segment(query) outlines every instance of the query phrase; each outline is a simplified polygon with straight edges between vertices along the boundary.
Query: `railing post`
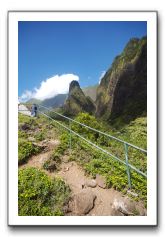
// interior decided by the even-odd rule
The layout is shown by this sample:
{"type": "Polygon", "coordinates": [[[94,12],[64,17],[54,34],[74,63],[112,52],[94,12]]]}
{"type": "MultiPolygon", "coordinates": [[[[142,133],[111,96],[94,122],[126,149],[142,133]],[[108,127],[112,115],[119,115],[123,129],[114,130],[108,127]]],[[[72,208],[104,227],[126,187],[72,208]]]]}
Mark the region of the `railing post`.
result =
{"type": "Polygon", "coordinates": [[[69,119],[69,147],[71,153],[71,123],[69,119]]]}
{"type": "Polygon", "coordinates": [[[130,170],[128,162],[128,146],[125,142],[124,144],[125,152],[125,158],[127,169],[128,183],[130,190],[131,188],[131,183],[130,170]]]}

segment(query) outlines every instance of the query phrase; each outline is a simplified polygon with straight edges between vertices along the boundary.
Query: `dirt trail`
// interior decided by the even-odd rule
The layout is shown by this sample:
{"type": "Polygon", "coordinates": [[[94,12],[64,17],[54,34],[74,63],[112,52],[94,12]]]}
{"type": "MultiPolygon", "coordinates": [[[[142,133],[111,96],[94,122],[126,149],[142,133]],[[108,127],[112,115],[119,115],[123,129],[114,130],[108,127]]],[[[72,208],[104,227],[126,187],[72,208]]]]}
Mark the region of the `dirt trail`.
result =
{"type": "MultiPolygon", "coordinates": [[[[91,180],[91,178],[86,176],[82,168],[75,162],[70,162],[66,163],[63,163],[60,170],[57,175],[63,178],[70,187],[74,195],[75,194],[81,192],[83,188],[83,185],[88,182],[87,181],[91,180]]],[[[92,188],[90,188],[91,190],[96,196],[94,207],[87,215],[98,216],[103,216],[112,215],[113,209],[112,210],[112,205],[114,198],[121,196],[121,194],[113,189],[104,189],[100,187],[97,185],[96,187],[92,188]]]]}
{"type": "MultiPolygon", "coordinates": [[[[60,177],[64,179],[65,181],[70,187],[73,195],[82,191],[83,187],[82,188],[83,185],[89,178],[85,176],[84,171],[75,163],[77,162],[70,162],[66,163],[62,163],[60,172],[55,173],[57,172],[49,172],[45,170],[43,171],[46,173],[51,177],[60,177]]],[[[119,197],[121,194],[118,192],[112,189],[105,189],[101,188],[98,186],[94,187],[96,188],[91,188],[92,192],[96,195],[97,199],[96,197],[94,208],[88,213],[88,215],[97,216],[102,216],[111,215],[113,210],[112,209],[112,203],[115,197],[119,197]]],[[[48,159],[51,152],[50,151],[34,156],[25,164],[20,167],[35,167],[43,170],[42,166],[47,159],[48,159]]]]}
{"type": "Polygon", "coordinates": [[[35,167],[41,169],[43,169],[43,167],[42,167],[45,161],[48,160],[52,151],[56,146],[60,144],[60,141],[58,140],[51,140],[44,142],[44,141],[39,144],[40,146],[44,146],[46,147],[46,151],[41,153],[37,155],[32,156],[28,161],[28,162],[24,164],[19,166],[20,167],[35,167]]]}
{"type": "Polygon", "coordinates": [[[38,155],[32,156],[28,161],[28,162],[22,165],[19,166],[21,167],[33,167],[37,168],[42,169],[42,167],[44,163],[49,157],[51,153],[51,151],[46,151],[48,152],[41,153],[38,155]]]}
{"type": "MultiPolygon", "coordinates": [[[[23,168],[24,167],[35,167],[41,169],[51,177],[60,177],[64,179],[65,181],[70,187],[73,195],[78,193],[82,191],[84,187],[82,186],[89,180],[91,180],[91,178],[86,176],[84,171],[77,163],[73,161],[68,161],[69,157],[66,155],[63,156],[62,161],[60,168],[60,171],[54,172],[50,172],[43,169],[43,165],[46,160],[49,159],[51,153],[53,148],[56,148],[54,147],[60,143],[57,139],[56,141],[52,141],[50,142],[48,147],[48,151],[39,154],[35,156],[32,156],[26,164],[20,166],[23,168]]],[[[96,196],[93,209],[86,215],[99,216],[103,216],[112,215],[113,209],[112,210],[112,205],[114,198],[122,196],[121,195],[121,194],[113,189],[105,189],[101,188],[97,185],[96,187],[92,188],[87,188],[92,190],[92,191],[96,196]]]]}

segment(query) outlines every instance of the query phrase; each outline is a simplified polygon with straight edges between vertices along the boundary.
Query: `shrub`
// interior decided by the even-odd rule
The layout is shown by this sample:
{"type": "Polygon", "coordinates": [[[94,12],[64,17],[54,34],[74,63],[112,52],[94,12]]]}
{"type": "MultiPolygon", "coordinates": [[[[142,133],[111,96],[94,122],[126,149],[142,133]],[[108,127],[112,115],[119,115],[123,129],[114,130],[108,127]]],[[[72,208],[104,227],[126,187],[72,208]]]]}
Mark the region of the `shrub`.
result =
{"type": "Polygon", "coordinates": [[[18,130],[18,137],[21,138],[26,138],[24,139],[28,138],[28,137],[27,133],[21,130],[18,130]]]}
{"type": "Polygon", "coordinates": [[[35,168],[26,168],[19,170],[18,179],[18,212],[20,216],[45,216],[60,215],[64,215],[63,208],[69,200],[70,192],[69,187],[65,185],[64,181],[58,178],[51,180],[49,176],[48,176],[43,172],[35,168]]]}
{"type": "MultiPolygon", "coordinates": [[[[76,121],[80,123],[84,124],[97,130],[101,130],[102,126],[99,123],[94,116],[90,115],[87,113],[79,113],[75,120],[76,121]]],[[[97,141],[97,140],[99,137],[99,133],[90,129],[86,128],[86,127],[76,123],[72,122],[71,128],[76,132],[80,134],[86,138],[87,138],[93,141],[97,141]]]]}
{"type": "Polygon", "coordinates": [[[41,148],[40,148],[32,143],[32,142],[26,140],[21,138],[19,138],[18,141],[18,163],[21,164],[22,164],[27,161],[29,157],[36,154],[40,152],[41,148]]]}

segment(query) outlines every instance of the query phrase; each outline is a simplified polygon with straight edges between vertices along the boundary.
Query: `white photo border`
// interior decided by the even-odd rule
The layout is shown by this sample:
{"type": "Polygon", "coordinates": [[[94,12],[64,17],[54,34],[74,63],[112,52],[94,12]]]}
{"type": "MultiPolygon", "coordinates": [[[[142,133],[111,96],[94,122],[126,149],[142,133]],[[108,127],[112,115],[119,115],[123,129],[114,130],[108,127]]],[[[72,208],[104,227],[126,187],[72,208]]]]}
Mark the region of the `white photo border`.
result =
{"type": "Polygon", "coordinates": [[[126,12],[98,11],[48,11],[44,12],[40,11],[9,11],[8,14],[8,225],[13,226],[96,226],[157,226],[157,11],[130,11],[126,12]],[[147,216],[18,216],[18,22],[21,21],[147,21],[147,154],[147,206],[147,216]]]}

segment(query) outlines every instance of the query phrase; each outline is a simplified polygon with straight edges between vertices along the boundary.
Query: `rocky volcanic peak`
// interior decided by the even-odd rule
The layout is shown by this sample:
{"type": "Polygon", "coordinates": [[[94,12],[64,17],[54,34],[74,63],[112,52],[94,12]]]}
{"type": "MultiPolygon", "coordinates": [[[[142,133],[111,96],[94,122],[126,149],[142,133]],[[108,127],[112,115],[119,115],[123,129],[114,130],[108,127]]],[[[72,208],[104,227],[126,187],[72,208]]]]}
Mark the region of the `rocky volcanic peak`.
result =
{"type": "Polygon", "coordinates": [[[121,54],[115,58],[110,69],[106,73],[97,89],[96,104],[96,115],[105,119],[106,120],[113,120],[121,116],[127,123],[138,116],[147,111],[147,40],[145,36],[141,39],[134,38],[130,40],[121,54]]]}
{"type": "Polygon", "coordinates": [[[85,96],[85,95],[80,87],[79,83],[76,81],[72,81],[70,84],[68,97],[63,107],[64,113],[64,114],[72,116],[76,115],[80,112],[87,112],[91,114],[95,112],[95,106],[91,98],[85,96]]]}
{"type": "Polygon", "coordinates": [[[78,81],[73,80],[70,84],[69,89],[69,94],[72,93],[73,90],[78,89],[76,90],[81,90],[80,86],[78,82],[78,81]]]}

